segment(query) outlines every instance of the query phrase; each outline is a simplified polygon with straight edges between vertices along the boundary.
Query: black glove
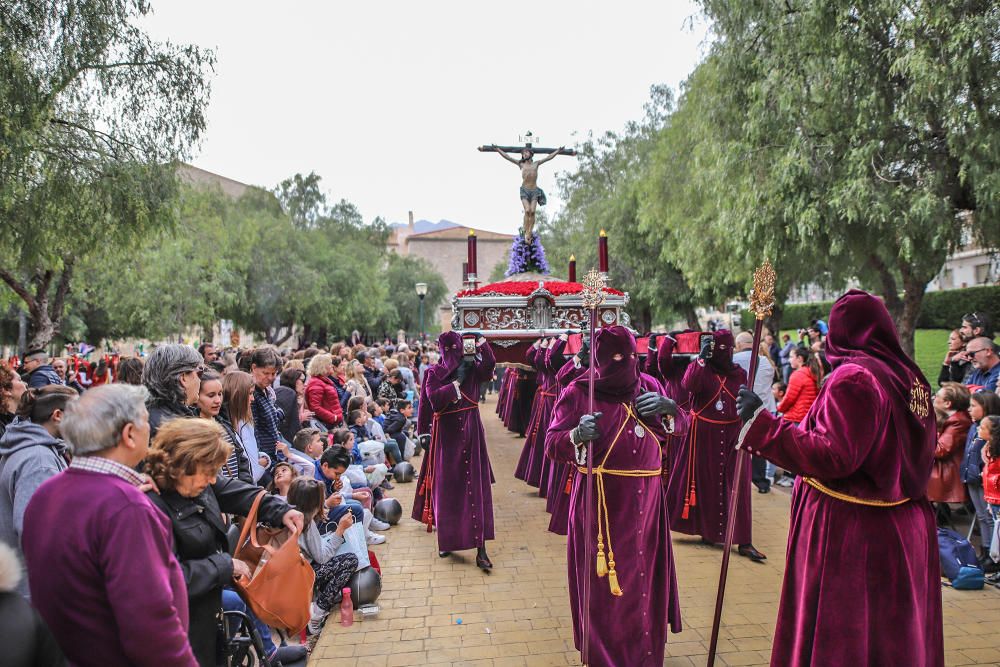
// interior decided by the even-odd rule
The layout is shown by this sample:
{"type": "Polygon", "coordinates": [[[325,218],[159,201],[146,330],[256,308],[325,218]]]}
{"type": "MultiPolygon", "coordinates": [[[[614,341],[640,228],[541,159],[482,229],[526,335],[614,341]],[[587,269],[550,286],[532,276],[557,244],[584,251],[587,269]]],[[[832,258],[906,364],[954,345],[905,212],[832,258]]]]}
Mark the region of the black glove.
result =
{"type": "Polygon", "coordinates": [[[700,359],[705,360],[709,359],[712,357],[714,345],[714,340],[707,338],[702,342],[699,357],[700,359]]]}
{"type": "Polygon", "coordinates": [[[431,441],[431,437],[429,434],[425,434],[418,437],[418,443],[421,448],[425,450],[429,447],[431,441]]]}
{"type": "Polygon", "coordinates": [[[474,364],[472,361],[464,360],[460,366],[455,371],[455,375],[454,379],[461,385],[468,376],[472,369],[474,364]]]}
{"type": "Polygon", "coordinates": [[[582,343],[580,351],[577,354],[577,356],[580,361],[580,365],[584,368],[589,367],[589,363],[590,359],[589,354],[590,348],[589,341],[585,339],[582,343]]]}
{"type": "Polygon", "coordinates": [[[677,413],[676,403],[672,400],[655,392],[646,392],[638,397],[635,404],[640,416],[663,415],[675,416],[677,413]]]}
{"type": "Polygon", "coordinates": [[[586,442],[595,440],[599,433],[597,421],[603,413],[597,412],[592,415],[587,413],[581,417],[576,431],[576,440],[579,442],[586,442]]]}
{"type": "Polygon", "coordinates": [[[649,352],[653,352],[657,350],[656,345],[656,341],[658,337],[663,334],[655,333],[649,334],[647,347],[649,352]]]}
{"type": "Polygon", "coordinates": [[[740,387],[736,401],[736,405],[739,416],[744,423],[750,420],[758,409],[763,405],[762,399],[754,392],[750,390],[745,385],[740,387]]]}

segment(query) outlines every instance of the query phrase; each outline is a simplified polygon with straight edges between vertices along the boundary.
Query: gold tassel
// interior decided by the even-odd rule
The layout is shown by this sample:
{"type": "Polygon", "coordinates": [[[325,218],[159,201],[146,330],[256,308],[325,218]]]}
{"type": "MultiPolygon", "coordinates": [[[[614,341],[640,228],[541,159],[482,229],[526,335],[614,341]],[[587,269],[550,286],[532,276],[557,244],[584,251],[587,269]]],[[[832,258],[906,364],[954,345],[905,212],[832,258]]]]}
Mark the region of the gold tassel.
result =
{"type": "Polygon", "coordinates": [[[615,567],[614,568],[615,563],[612,555],[610,562],[610,568],[608,574],[610,588],[612,596],[622,596],[623,592],[619,584],[615,567]]]}
{"type": "Polygon", "coordinates": [[[598,577],[603,577],[609,574],[608,564],[603,550],[599,548],[597,555],[597,560],[596,571],[598,577]]]}

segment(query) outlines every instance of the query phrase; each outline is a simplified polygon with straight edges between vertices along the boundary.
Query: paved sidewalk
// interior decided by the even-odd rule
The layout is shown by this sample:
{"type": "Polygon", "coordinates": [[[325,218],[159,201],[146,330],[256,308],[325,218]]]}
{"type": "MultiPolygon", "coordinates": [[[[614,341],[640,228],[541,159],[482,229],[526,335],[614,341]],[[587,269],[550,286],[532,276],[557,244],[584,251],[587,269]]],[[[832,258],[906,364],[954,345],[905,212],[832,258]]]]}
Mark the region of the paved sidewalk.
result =
{"type": "MultiPolygon", "coordinates": [[[[579,657],[573,646],[566,582],[565,539],[548,532],[544,501],[512,476],[523,442],[504,430],[493,410],[495,396],[481,409],[497,483],[493,487],[497,540],[487,546],[496,569],[487,575],[474,567],[474,550],[439,559],[435,540],[423,525],[408,519],[416,484],[397,484],[394,493],[404,508],[404,520],[387,532],[388,542],[374,549],[383,567],[384,579],[378,618],[357,621],[352,628],[342,628],[332,616],[310,662],[310,667],[385,667],[423,664],[513,666],[579,665],[579,657]]],[[[766,564],[756,564],[733,555],[717,665],[768,664],[784,562],[784,548],[787,535],[789,495],[781,489],[766,495],[754,494],[754,544],[769,557],[766,564]]],[[[669,636],[665,665],[705,665],[721,557],[721,550],[701,546],[696,539],[674,534],[673,543],[679,581],[684,632],[669,636]]],[[[944,591],[946,664],[1000,664],[1000,642],[996,630],[1000,616],[1000,591],[991,587],[983,591],[944,591]]]]}

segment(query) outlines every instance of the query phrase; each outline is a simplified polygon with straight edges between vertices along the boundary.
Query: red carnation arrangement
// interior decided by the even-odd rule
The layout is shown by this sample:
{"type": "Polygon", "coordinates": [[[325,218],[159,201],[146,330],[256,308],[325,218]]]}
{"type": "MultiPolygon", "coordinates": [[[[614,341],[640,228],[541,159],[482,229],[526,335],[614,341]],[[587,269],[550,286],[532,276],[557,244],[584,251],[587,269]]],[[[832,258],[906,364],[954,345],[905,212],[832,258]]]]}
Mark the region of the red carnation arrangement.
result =
{"type": "MultiPolygon", "coordinates": [[[[474,290],[463,290],[457,293],[457,297],[498,295],[503,296],[522,296],[527,297],[539,288],[537,282],[529,281],[509,281],[489,284],[474,290]]],[[[553,282],[544,283],[543,287],[554,296],[561,296],[571,294],[577,294],[583,291],[583,285],[577,282],[553,282]]],[[[605,293],[615,295],[624,295],[621,291],[611,288],[604,288],[605,293]]]]}

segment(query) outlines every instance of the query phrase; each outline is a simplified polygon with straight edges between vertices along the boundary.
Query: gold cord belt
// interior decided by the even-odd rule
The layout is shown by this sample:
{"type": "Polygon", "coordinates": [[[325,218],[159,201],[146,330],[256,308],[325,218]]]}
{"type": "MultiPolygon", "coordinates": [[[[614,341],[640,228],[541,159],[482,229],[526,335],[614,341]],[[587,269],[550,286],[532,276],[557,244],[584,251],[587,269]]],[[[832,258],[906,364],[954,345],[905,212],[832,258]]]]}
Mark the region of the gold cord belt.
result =
{"type": "MultiPolygon", "coordinates": [[[[612,469],[605,466],[611,452],[631,418],[639,424],[644,425],[628,404],[622,404],[627,414],[599,466],[593,467],[597,490],[597,519],[598,525],[596,570],[598,577],[608,576],[611,593],[615,596],[622,596],[623,592],[617,578],[616,566],[610,532],[610,518],[607,506],[607,499],[604,482],[604,475],[638,478],[647,477],[656,477],[662,475],[662,468],[650,469],[612,469]],[[605,554],[603,536],[607,533],[607,558],[605,554]]],[[[588,467],[577,465],[579,473],[588,474],[588,467]]],[[[650,430],[646,425],[646,434],[650,430]]]]}
{"type": "Polygon", "coordinates": [[[839,500],[853,504],[875,507],[894,507],[902,505],[912,500],[908,498],[896,501],[887,501],[866,499],[860,498],[836,491],[827,487],[820,482],[813,478],[803,476],[802,481],[806,484],[826,495],[839,500]]]}

